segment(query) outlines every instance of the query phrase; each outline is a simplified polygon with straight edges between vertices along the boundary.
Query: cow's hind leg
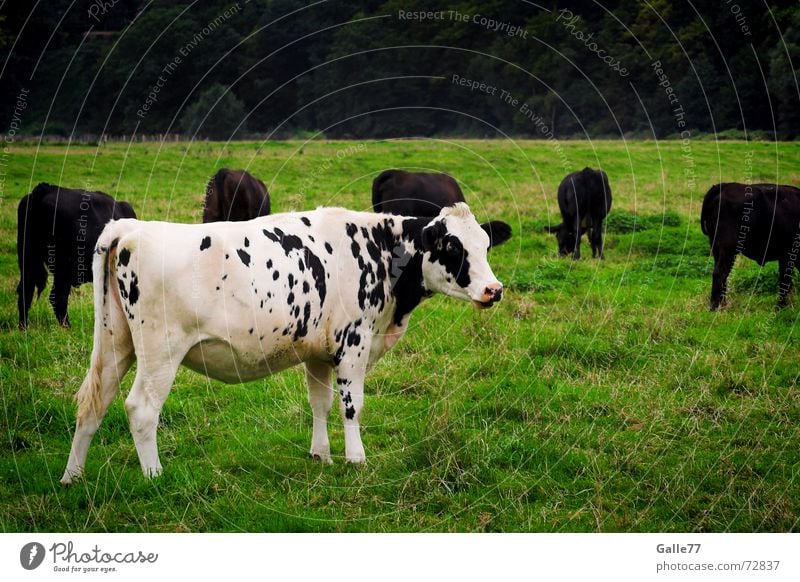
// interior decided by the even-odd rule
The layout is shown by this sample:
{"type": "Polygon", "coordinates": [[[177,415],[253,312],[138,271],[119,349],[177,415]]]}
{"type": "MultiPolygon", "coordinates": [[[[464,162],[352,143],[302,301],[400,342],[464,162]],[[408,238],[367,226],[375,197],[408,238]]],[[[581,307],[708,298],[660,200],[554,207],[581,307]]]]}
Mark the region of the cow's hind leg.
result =
{"type": "Polygon", "coordinates": [[[331,366],[322,362],[309,362],[305,365],[308,390],[308,396],[313,416],[313,429],[310,456],[327,464],[332,464],[327,426],[327,420],[333,401],[333,392],[331,384],[331,366]]]}
{"type": "Polygon", "coordinates": [[[604,259],[603,246],[603,219],[595,219],[593,222],[593,226],[590,234],[593,257],[597,257],[602,260],[604,259]]]}
{"type": "Polygon", "coordinates": [[[712,278],[712,288],[710,304],[711,311],[716,310],[721,306],[725,305],[727,298],[727,281],[734,264],[736,253],[727,253],[716,247],[713,250],[715,262],[712,278]]]}
{"type": "Polygon", "coordinates": [[[147,479],[161,475],[162,467],[158,456],[156,433],[161,409],[174,381],[179,365],[160,359],[143,364],[141,357],[133,386],[125,402],[131,431],[143,473],[147,479]]]}
{"type": "Polygon", "coordinates": [[[91,366],[78,393],[78,411],[76,428],[66,469],[60,483],[70,484],[74,478],[79,478],[82,474],[90,444],[108,409],[119,391],[120,382],[134,360],[133,346],[130,342],[130,336],[120,333],[115,340],[95,360],[94,355],[91,366]]]}
{"type": "Polygon", "coordinates": [[[68,268],[59,265],[54,275],[53,287],[50,296],[50,302],[53,308],[58,323],[63,327],[70,327],[68,315],[68,300],[71,287],[71,275],[68,268]]]}

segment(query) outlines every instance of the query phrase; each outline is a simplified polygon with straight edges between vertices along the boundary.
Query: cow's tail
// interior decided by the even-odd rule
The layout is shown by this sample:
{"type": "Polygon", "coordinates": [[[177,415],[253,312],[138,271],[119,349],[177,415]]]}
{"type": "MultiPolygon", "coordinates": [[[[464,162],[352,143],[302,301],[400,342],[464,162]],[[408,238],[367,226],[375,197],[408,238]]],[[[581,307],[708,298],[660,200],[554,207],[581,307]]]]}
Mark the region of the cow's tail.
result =
{"type": "Polygon", "coordinates": [[[125,318],[116,284],[116,266],[117,248],[120,238],[124,233],[126,221],[109,221],[98,239],[93,255],[94,315],[94,327],[93,346],[90,367],[76,397],[78,407],[77,416],[79,422],[101,410],[101,376],[103,368],[103,350],[104,338],[110,335],[116,342],[122,339],[119,334],[131,334],[125,318]],[[126,321],[123,326],[113,324],[120,321],[126,321]]]}
{"type": "Polygon", "coordinates": [[[396,170],[385,170],[373,181],[372,188],[372,202],[373,210],[377,212],[381,211],[381,206],[383,201],[381,191],[383,185],[394,176],[396,170]]]}
{"type": "MultiPolygon", "coordinates": [[[[46,258],[43,254],[43,247],[39,239],[40,235],[37,231],[37,218],[38,214],[36,205],[39,198],[36,194],[39,186],[31,194],[24,197],[18,207],[18,221],[17,244],[18,264],[20,272],[20,286],[25,287],[33,286],[37,292],[37,297],[41,295],[47,281],[47,271],[45,267],[46,258]]],[[[24,293],[23,288],[19,288],[18,293],[24,293]]]]}
{"type": "Polygon", "coordinates": [[[712,227],[716,222],[716,216],[718,212],[719,202],[721,196],[722,184],[716,184],[709,189],[704,198],[702,207],[700,220],[702,232],[708,237],[712,231],[712,227]]]}

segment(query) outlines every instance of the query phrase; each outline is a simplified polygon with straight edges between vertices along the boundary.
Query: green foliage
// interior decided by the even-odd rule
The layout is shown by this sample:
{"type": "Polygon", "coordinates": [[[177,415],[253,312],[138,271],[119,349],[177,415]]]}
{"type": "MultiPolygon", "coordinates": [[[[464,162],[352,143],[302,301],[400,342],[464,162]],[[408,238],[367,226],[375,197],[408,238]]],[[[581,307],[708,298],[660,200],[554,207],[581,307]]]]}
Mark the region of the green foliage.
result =
{"type": "Polygon", "coordinates": [[[608,232],[624,234],[629,233],[646,228],[635,213],[620,209],[614,209],[609,215],[606,220],[606,225],[608,232]]]}
{"type": "Polygon", "coordinates": [[[742,30],[729,2],[697,0],[687,12],[664,1],[645,3],[628,0],[541,6],[515,0],[475,1],[370,0],[309,3],[303,0],[275,0],[184,2],[119,2],[93,17],[87,15],[86,3],[52,0],[45,11],[32,4],[0,15],[0,45],[10,51],[0,84],[0,102],[10,104],[23,87],[31,91],[31,103],[22,124],[29,133],[44,126],[45,134],[90,134],[176,133],[175,119],[185,119],[181,127],[200,128],[198,118],[211,110],[202,106],[191,115],[185,112],[212,83],[231,88],[244,110],[216,111],[230,124],[211,133],[225,140],[246,116],[248,131],[283,136],[322,131],[329,137],[487,136],[510,135],[541,138],[551,131],[559,138],[680,136],[683,131],[740,139],[794,139],[800,123],[794,56],[800,48],[800,11],[795,3],[773,3],[766,18],[763,6],[740,7],[748,29],[742,30]],[[454,81],[454,77],[482,82],[493,91],[474,91],[454,81]],[[399,16],[419,12],[441,11],[439,19],[423,20],[399,16]],[[674,93],[667,95],[655,70],[658,61],[674,93]],[[473,18],[493,18],[502,29],[494,30],[473,18]],[[146,101],[155,87],[162,88],[154,103],[146,101]]]}
{"type": "Polygon", "coordinates": [[[606,260],[558,258],[555,239],[540,227],[558,221],[556,189],[564,174],[547,141],[371,141],[356,149],[351,141],[276,142],[104,144],[98,147],[43,144],[11,145],[0,222],[0,527],[3,532],[454,531],[587,532],[796,531],[800,512],[800,396],[797,365],[799,299],[783,311],[775,311],[777,266],[740,259],[733,270],[729,307],[713,314],[707,309],[713,262],[698,223],[698,195],[709,183],[742,179],[747,158],[762,180],[798,184],[800,146],[793,144],[693,143],[698,184],[693,192],[684,183],[685,160],[679,143],[596,141],[563,142],[564,154],[574,168],[600,164],[609,174],[614,194],[613,212],[637,227],[606,233],[606,260]],[[58,329],[45,295],[34,303],[28,333],[17,331],[16,202],[38,181],[93,187],[130,201],[141,218],[199,223],[205,183],[219,164],[248,168],[268,185],[276,212],[331,204],[367,210],[371,180],[384,167],[424,167],[455,174],[479,220],[501,219],[511,223],[515,237],[489,253],[494,272],[508,286],[502,303],[478,313],[469,303],[437,295],[415,310],[405,337],[368,374],[363,425],[368,464],[355,468],[344,463],[342,427],[336,410],[329,419],[334,466],[321,466],[307,458],[312,424],[301,367],[242,385],[223,385],[182,368],[163,410],[158,438],[165,475],[151,483],[142,477],[122,401],[136,370],[129,372],[90,449],[85,480],[67,489],[59,484],[74,427],[74,395],[88,367],[93,335],[92,289],[88,284],[71,293],[71,330],[58,329]]]}
{"type": "Polygon", "coordinates": [[[215,84],[198,95],[197,100],[188,107],[181,118],[180,127],[183,132],[194,137],[206,137],[217,140],[229,140],[234,139],[243,132],[244,106],[233,93],[221,85],[215,84]]]}

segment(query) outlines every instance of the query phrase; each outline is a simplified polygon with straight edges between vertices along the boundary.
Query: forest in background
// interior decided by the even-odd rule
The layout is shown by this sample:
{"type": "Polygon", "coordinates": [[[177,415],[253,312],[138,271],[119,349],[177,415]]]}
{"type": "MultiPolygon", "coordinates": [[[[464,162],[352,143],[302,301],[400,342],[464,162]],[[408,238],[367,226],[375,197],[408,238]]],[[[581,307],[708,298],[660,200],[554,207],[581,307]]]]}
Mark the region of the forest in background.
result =
{"type": "Polygon", "coordinates": [[[0,9],[0,88],[2,129],[13,127],[16,135],[123,135],[165,133],[220,139],[258,135],[275,138],[306,135],[359,139],[418,136],[504,137],[685,137],[704,133],[734,137],[793,139],[800,133],[800,93],[797,76],[800,60],[800,6],[795,2],[625,0],[597,2],[534,2],[508,0],[425,2],[407,0],[325,1],[274,0],[192,1],[53,0],[47,3],[5,2],[0,9]]]}

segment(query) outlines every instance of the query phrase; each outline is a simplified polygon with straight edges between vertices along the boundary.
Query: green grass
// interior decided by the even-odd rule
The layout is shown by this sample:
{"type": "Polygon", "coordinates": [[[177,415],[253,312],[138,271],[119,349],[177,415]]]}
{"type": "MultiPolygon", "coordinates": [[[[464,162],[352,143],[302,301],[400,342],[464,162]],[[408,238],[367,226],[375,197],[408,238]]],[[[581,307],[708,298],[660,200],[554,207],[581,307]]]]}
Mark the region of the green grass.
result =
{"type": "Polygon", "coordinates": [[[614,194],[605,261],[558,259],[554,239],[542,227],[559,220],[554,192],[566,168],[552,143],[427,140],[377,142],[108,144],[102,147],[22,144],[11,148],[0,205],[0,476],[0,530],[15,531],[795,531],[800,513],[800,408],[797,323],[800,304],[775,312],[776,266],[739,260],[732,275],[730,308],[714,314],[707,309],[712,263],[697,221],[703,193],[714,182],[740,180],[800,183],[800,144],[693,142],[689,153],[677,142],[561,142],[563,157],[570,169],[601,165],[609,174],[614,194]],[[329,426],[336,465],[326,468],[306,459],[312,425],[301,368],[241,386],[226,386],[182,369],[163,411],[158,440],[165,474],[151,483],[142,478],[121,400],[115,401],[90,450],[85,479],[69,489],[58,484],[67,459],[74,422],[74,394],[88,365],[92,338],[91,287],[86,285],[70,297],[71,331],[58,328],[45,298],[35,303],[29,332],[17,332],[15,234],[17,200],[40,181],[102,190],[133,203],[141,218],[199,222],[205,182],[221,166],[246,167],[269,185],[275,212],[329,205],[368,209],[371,179],[388,167],[449,171],[460,181],[479,219],[500,218],[512,224],[515,238],[489,255],[496,273],[509,289],[501,305],[482,313],[452,298],[435,297],[416,310],[408,333],[368,377],[363,436],[369,462],[361,468],[344,464],[342,425],[334,412],[329,426]]]}

